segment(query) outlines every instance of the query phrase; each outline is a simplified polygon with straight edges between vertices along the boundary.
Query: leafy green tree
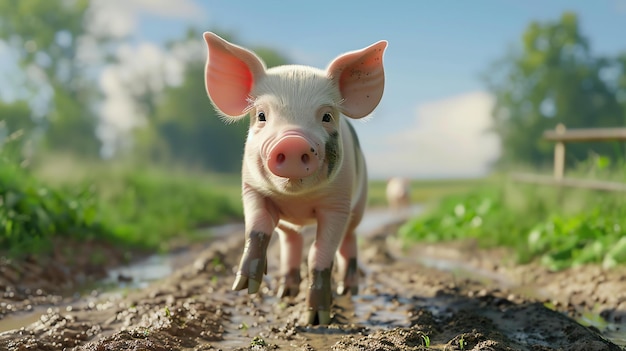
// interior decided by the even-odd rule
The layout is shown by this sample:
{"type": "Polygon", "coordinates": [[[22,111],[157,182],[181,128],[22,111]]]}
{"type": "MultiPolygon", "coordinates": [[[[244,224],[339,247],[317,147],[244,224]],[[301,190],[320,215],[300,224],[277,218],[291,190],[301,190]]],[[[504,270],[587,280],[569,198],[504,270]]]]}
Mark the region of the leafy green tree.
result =
{"type": "MultiPolygon", "coordinates": [[[[493,112],[494,128],[502,142],[502,156],[499,164],[521,163],[539,166],[551,163],[553,156],[553,145],[542,140],[542,131],[555,128],[558,123],[562,123],[568,128],[618,127],[625,124],[624,106],[618,102],[615,87],[604,77],[614,66],[613,60],[592,55],[590,42],[581,32],[577,15],[566,11],[559,20],[542,23],[532,22],[523,34],[521,45],[490,68],[485,77],[489,89],[497,100],[493,112]]],[[[624,155],[619,149],[609,143],[568,144],[567,153],[568,164],[587,158],[589,150],[605,155],[616,156],[624,155]]]]}
{"type": "Polygon", "coordinates": [[[5,103],[0,100],[0,157],[6,161],[19,162],[25,160],[28,156],[26,147],[30,136],[34,133],[35,125],[31,117],[32,113],[28,105],[25,101],[19,101],[11,103],[5,103]]]}
{"type": "MultiPolygon", "coordinates": [[[[205,91],[204,75],[205,55],[194,59],[187,63],[182,82],[179,86],[168,87],[154,105],[154,113],[147,128],[138,131],[137,140],[139,152],[153,161],[179,164],[219,172],[236,172],[240,169],[248,123],[245,119],[228,125],[217,115],[205,91]]],[[[269,67],[287,63],[287,59],[275,50],[268,48],[252,49],[262,57],[269,67]]],[[[191,31],[186,40],[202,40],[201,33],[191,31]]],[[[230,35],[223,35],[231,41],[230,35]]]]}
{"type": "MultiPolygon", "coordinates": [[[[98,155],[99,145],[95,133],[97,121],[93,107],[94,101],[98,98],[96,86],[88,71],[89,67],[79,57],[80,46],[87,35],[86,25],[89,0],[29,0],[27,1],[0,1],[0,40],[4,40],[16,54],[24,77],[17,81],[25,81],[29,96],[23,97],[35,102],[46,118],[41,120],[45,128],[44,140],[46,145],[53,150],[70,151],[85,155],[98,155]],[[46,94],[53,96],[49,99],[45,98],[46,94]]],[[[96,38],[89,32],[90,39],[102,42],[103,38],[96,38]]]]}

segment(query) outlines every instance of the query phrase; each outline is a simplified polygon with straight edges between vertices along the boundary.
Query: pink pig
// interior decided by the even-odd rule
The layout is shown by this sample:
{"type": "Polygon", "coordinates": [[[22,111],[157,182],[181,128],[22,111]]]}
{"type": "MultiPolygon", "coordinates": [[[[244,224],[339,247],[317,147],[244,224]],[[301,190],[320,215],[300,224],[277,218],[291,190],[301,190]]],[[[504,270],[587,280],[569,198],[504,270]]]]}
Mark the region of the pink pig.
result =
{"type": "Polygon", "coordinates": [[[263,61],[252,52],[228,42],[213,33],[206,32],[203,37],[209,47],[205,75],[207,92],[216,109],[228,120],[234,120],[250,115],[250,125],[244,152],[242,171],[242,188],[246,243],[232,290],[247,289],[250,294],[257,292],[267,268],[266,250],[274,229],[278,233],[281,246],[278,297],[295,296],[299,291],[303,244],[300,232],[303,226],[317,223],[316,238],[308,253],[309,282],[307,294],[308,322],[312,324],[329,324],[331,319],[331,272],[335,255],[340,279],[337,285],[338,294],[358,293],[357,248],[354,230],[362,219],[367,197],[367,175],[365,161],[354,130],[345,117],[360,119],[371,113],[381,100],[384,86],[383,54],[388,42],[380,41],[364,49],[343,54],[332,61],[326,70],[298,65],[287,65],[267,69],[263,61]]]}

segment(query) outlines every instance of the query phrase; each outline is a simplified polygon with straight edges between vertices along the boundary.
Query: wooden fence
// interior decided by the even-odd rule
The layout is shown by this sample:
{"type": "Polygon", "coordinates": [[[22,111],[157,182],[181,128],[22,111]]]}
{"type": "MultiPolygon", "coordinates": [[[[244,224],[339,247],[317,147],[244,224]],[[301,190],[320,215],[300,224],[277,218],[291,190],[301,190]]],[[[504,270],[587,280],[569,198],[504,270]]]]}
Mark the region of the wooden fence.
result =
{"type": "Polygon", "coordinates": [[[607,128],[585,129],[573,129],[567,130],[563,124],[559,124],[555,130],[548,130],[543,133],[543,138],[546,140],[556,142],[555,146],[554,161],[554,173],[553,177],[534,174],[518,173],[511,175],[512,179],[517,181],[547,185],[573,187],[605,191],[626,191],[626,183],[567,178],[564,177],[565,161],[565,144],[573,142],[608,141],[626,141],[626,128],[607,128]]]}

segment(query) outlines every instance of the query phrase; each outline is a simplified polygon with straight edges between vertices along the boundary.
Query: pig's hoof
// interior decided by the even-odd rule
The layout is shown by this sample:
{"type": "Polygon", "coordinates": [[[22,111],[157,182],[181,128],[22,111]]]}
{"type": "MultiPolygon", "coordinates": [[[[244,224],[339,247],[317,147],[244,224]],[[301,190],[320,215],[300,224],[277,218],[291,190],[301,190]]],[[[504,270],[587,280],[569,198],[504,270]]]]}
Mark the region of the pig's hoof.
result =
{"type": "Polygon", "coordinates": [[[344,295],[349,292],[353,295],[357,295],[359,290],[358,287],[358,279],[359,281],[358,272],[358,266],[356,258],[351,258],[348,262],[347,269],[343,272],[339,273],[344,277],[338,282],[337,291],[338,295],[344,295]]]}
{"type": "Polygon", "coordinates": [[[345,284],[339,283],[337,287],[337,294],[340,295],[346,295],[348,292],[349,291],[351,295],[358,295],[359,290],[358,286],[348,286],[347,288],[345,284]]]}
{"type": "Polygon", "coordinates": [[[326,325],[330,324],[331,320],[330,311],[321,311],[309,310],[308,313],[308,324],[315,325],[326,325]]]}
{"type": "Polygon", "coordinates": [[[330,323],[330,314],[332,303],[331,274],[331,268],[326,268],[328,269],[318,270],[314,269],[310,271],[309,278],[311,282],[307,296],[308,318],[308,323],[325,325],[330,323]]]}
{"type": "Polygon", "coordinates": [[[267,261],[266,252],[270,237],[264,233],[252,231],[247,237],[246,243],[239,267],[239,269],[232,288],[234,290],[241,290],[247,288],[249,294],[257,293],[263,278],[263,275],[267,273],[267,261]]]}
{"type": "Polygon", "coordinates": [[[241,290],[247,288],[249,294],[253,294],[259,291],[261,281],[241,275],[237,275],[234,283],[232,289],[236,291],[241,290]]]}
{"type": "Polygon", "coordinates": [[[277,296],[281,298],[289,296],[290,297],[294,297],[298,295],[299,291],[299,287],[301,280],[299,269],[292,269],[284,276],[280,279],[277,294],[277,296]]]}

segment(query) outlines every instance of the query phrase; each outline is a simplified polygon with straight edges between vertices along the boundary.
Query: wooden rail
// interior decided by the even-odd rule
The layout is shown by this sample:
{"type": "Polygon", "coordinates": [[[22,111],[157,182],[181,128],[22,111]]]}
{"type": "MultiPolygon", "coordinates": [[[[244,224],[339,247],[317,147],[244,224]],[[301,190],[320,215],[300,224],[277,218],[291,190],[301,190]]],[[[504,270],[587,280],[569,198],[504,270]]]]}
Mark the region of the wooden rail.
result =
{"type": "Polygon", "coordinates": [[[565,160],[565,143],[572,142],[611,141],[626,141],[626,128],[606,128],[584,129],[573,129],[567,130],[563,124],[558,124],[555,130],[548,130],[543,133],[543,139],[556,142],[555,146],[554,161],[554,177],[531,174],[518,173],[512,175],[512,179],[517,181],[548,185],[574,187],[605,191],[626,191],[626,183],[602,181],[579,179],[564,178],[565,160]]]}

